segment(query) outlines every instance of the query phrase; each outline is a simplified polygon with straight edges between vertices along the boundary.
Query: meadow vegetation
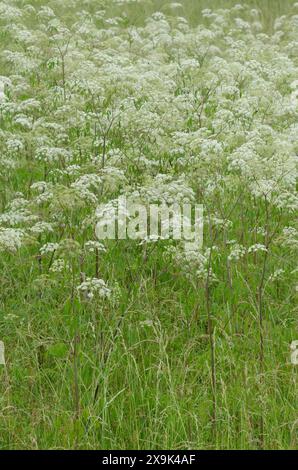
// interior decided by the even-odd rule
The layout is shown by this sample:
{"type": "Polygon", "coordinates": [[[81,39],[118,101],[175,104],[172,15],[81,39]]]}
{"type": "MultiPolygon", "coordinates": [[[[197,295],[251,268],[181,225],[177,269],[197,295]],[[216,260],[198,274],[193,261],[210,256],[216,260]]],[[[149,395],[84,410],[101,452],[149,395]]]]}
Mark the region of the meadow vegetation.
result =
{"type": "Polygon", "coordinates": [[[298,2],[277,0],[233,1],[182,0],[172,3],[159,0],[2,0],[0,6],[0,338],[5,347],[5,364],[0,364],[0,449],[293,449],[297,447],[297,367],[290,360],[290,344],[297,339],[297,251],[298,243],[296,178],[298,146],[298,2]],[[173,240],[97,240],[95,231],[100,203],[108,214],[120,194],[129,194],[148,202],[175,201],[204,205],[204,248],[173,240]]]}

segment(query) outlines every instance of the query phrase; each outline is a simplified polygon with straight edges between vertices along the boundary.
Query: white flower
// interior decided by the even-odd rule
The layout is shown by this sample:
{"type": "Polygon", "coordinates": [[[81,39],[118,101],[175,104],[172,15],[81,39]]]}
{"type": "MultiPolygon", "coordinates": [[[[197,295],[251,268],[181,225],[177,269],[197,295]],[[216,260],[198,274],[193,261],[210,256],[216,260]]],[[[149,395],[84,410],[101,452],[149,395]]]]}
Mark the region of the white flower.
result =
{"type": "Polygon", "coordinates": [[[268,280],[272,282],[282,279],[283,276],[285,272],[284,269],[278,269],[274,271],[274,273],[269,276],[268,280]]]}
{"type": "Polygon", "coordinates": [[[21,247],[23,239],[25,234],[23,230],[17,229],[7,228],[0,228],[0,252],[3,251],[3,252],[8,251],[13,253],[17,251],[21,247]]]}
{"type": "Polygon", "coordinates": [[[257,243],[253,245],[248,248],[248,253],[256,253],[260,251],[263,252],[267,252],[268,250],[265,245],[257,243]]]}
{"type": "Polygon", "coordinates": [[[43,146],[38,149],[35,156],[36,159],[50,164],[56,163],[63,162],[63,163],[68,162],[72,159],[72,152],[63,148],[53,147],[49,147],[43,146]]]}
{"type": "Polygon", "coordinates": [[[43,255],[54,252],[59,248],[59,244],[57,243],[45,243],[40,249],[40,254],[43,255]]]}
{"type": "Polygon", "coordinates": [[[50,267],[49,271],[55,273],[59,273],[70,269],[70,268],[69,264],[63,259],[59,258],[55,260],[54,260],[51,267],[50,267]]]}
{"type": "Polygon", "coordinates": [[[237,261],[244,257],[246,255],[247,251],[246,249],[243,245],[235,244],[236,245],[232,246],[228,259],[230,261],[237,261]]]}
{"type": "Polygon", "coordinates": [[[20,140],[16,138],[12,139],[8,139],[6,143],[8,150],[13,151],[18,151],[23,150],[24,146],[23,142],[20,140]]]}
{"type": "Polygon", "coordinates": [[[34,235],[39,234],[53,232],[53,226],[49,223],[42,221],[40,222],[38,222],[29,229],[31,233],[36,234],[34,235]]]}
{"type": "Polygon", "coordinates": [[[97,295],[98,296],[103,298],[107,298],[111,297],[111,289],[109,289],[104,280],[96,278],[86,278],[86,280],[80,284],[77,288],[78,291],[85,294],[87,298],[92,299],[97,295]]]}
{"type": "Polygon", "coordinates": [[[36,190],[41,193],[45,191],[48,187],[48,183],[44,181],[40,181],[36,182],[31,185],[31,189],[36,190]]]}
{"type": "Polygon", "coordinates": [[[106,252],[106,250],[105,246],[101,243],[97,241],[89,240],[91,241],[87,241],[84,246],[86,251],[93,252],[94,252],[97,250],[100,252],[106,252]]]}

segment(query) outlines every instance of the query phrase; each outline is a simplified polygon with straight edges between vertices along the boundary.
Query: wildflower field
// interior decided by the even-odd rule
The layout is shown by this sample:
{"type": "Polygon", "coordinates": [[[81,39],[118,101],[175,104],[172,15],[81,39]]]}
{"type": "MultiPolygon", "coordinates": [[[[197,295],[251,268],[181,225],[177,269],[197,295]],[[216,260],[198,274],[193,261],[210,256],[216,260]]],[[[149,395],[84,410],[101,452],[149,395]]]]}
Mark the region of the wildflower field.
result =
{"type": "Polygon", "coordinates": [[[155,0],[1,0],[0,5],[0,449],[296,449],[298,441],[298,389],[297,254],[298,240],[296,179],[298,146],[298,2],[277,0],[233,1],[182,0],[175,2],[155,0]],[[189,203],[203,206],[204,239],[202,243],[159,237],[100,239],[95,229],[102,214],[112,219],[117,199],[126,194],[146,203],[189,203]]]}

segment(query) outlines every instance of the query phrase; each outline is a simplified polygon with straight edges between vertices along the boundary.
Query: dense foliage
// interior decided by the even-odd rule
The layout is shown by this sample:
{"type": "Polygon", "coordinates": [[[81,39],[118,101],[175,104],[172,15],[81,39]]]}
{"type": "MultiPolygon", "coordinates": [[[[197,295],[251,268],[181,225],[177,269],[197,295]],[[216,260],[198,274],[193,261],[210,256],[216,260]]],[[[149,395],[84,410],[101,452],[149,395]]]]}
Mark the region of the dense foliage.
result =
{"type": "Polygon", "coordinates": [[[183,3],[172,3],[140,19],[135,25],[130,20],[130,8],[140,8],[149,1],[54,1],[34,2],[7,0],[0,2],[0,292],[0,338],[5,344],[6,365],[0,365],[0,448],[294,448],[297,444],[297,367],[290,363],[290,343],[297,338],[297,248],[298,244],[296,175],[298,147],[298,4],[273,22],[269,32],[262,11],[241,5],[219,10],[204,9],[199,20],[190,22],[183,16],[183,3]],[[183,242],[150,240],[140,244],[130,240],[100,241],[95,237],[96,208],[104,202],[108,211],[120,194],[136,194],[151,200],[187,200],[204,205],[204,248],[186,249],[183,242]]]}

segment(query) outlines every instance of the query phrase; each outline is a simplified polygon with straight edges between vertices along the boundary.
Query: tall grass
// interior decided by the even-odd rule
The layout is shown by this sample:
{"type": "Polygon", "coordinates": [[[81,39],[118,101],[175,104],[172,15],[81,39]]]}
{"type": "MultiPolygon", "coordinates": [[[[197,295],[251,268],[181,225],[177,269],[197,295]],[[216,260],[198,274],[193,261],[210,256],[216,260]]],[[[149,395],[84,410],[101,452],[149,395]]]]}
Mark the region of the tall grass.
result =
{"type": "MultiPolygon", "coordinates": [[[[94,252],[90,257],[75,252],[74,239],[81,248],[86,240],[85,232],[78,230],[80,220],[89,215],[84,210],[72,213],[68,236],[74,247],[63,254],[71,266],[69,276],[52,278],[49,273],[54,258],[39,254],[40,239],[13,254],[7,251],[0,254],[0,338],[6,345],[6,367],[0,365],[0,449],[292,449],[297,447],[297,369],[289,361],[289,346],[297,333],[297,294],[293,286],[294,258],[292,252],[271,247],[279,227],[294,224],[294,215],[268,208],[267,201],[252,203],[242,184],[229,193],[226,200],[216,193],[211,202],[206,201],[207,224],[214,211],[224,220],[233,219],[233,236],[248,246],[256,243],[258,225],[265,227],[264,244],[267,251],[243,258],[237,265],[229,264],[226,226],[206,234],[205,243],[210,248],[206,280],[190,282],[180,267],[165,261],[164,248],[159,246],[148,254],[143,247],[128,241],[107,242],[107,253],[94,252]],[[84,282],[86,274],[120,284],[119,303],[100,302],[91,304],[76,295],[77,279],[84,282]],[[281,260],[286,272],[284,281],[269,284],[268,278],[281,260]],[[211,265],[215,267],[218,284],[212,284],[211,265]],[[217,243],[222,258],[215,258],[212,246],[217,243]]],[[[1,173],[1,209],[5,211],[15,192],[21,191],[29,200],[32,196],[32,182],[48,178],[48,168],[35,162],[29,138],[17,167],[1,173]]],[[[60,68],[53,72],[50,68],[28,77],[32,96],[46,97],[48,88],[61,84],[63,110],[68,101],[67,48],[58,50],[60,68]]],[[[275,18],[288,12],[294,1],[284,0],[247,0],[247,4],[260,9],[266,26],[271,31],[275,18]]],[[[140,25],[154,11],[169,12],[169,1],[153,0],[137,5],[126,5],[128,25],[140,25]]],[[[193,26],[203,21],[200,13],[203,8],[230,8],[236,1],[184,0],[181,12],[193,26]]],[[[90,162],[84,159],[84,145],[94,130],[90,127],[81,133],[74,128],[68,129],[69,146],[75,150],[85,171],[90,162]]],[[[60,2],[49,2],[59,7],[62,17],[71,24],[74,12],[60,2]]],[[[1,122],[4,140],[14,129],[12,121],[3,114],[1,122]]],[[[143,174],[132,169],[129,160],[125,167],[129,180],[140,182],[143,174]]],[[[101,149],[101,169],[105,167],[107,133],[102,133],[103,145],[101,149]]],[[[110,137],[115,147],[123,145],[124,137],[113,130],[110,137]]],[[[200,172],[189,172],[195,183],[196,194],[200,195],[200,172]]],[[[118,16],[124,7],[107,6],[109,15],[118,16]]],[[[0,50],[11,47],[3,28],[0,50]]],[[[18,92],[23,100],[30,94],[21,82],[18,92]]],[[[63,192],[58,209],[62,212],[69,201],[63,192]]],[[[68,228],[66,218],[64,227],[57,229],[57,242],[68,228]]],[[[11,73],[9,67],[1,55],[3,75],[11,73]]],[[[142,151],[147,146],[148,136],[139,136],[142,151]]],[[[71,119],[80,105],[79,99],[71,111],[71,119]]],[[[46,59],[49,45],[42,37],[46,59]]],[[[100,50],[101,44],[96,37],[94,50],[100,50]]],[[[214,170],[210,164],[202,178],[214,170]]],[[[84,51],[89,61],[91,54],[87,47],[84,51]]],[[[50,119],[47,108],[40,113],[50,119]]],[[[38,1],[35,6],[49,4],[38,1]]],[[[90,100],[88,112],[94,103],[90,100]]]]}
{"type": "MultiPolygon", "coordinates": [[[[271,30],[275,19],[280,16],[288,13],[295,2],[295,0],[247,0],[244,2],[237,2],[234,0],[185,0],[176,3],[182,4],[182,8],[176,11],[184,16],[185,16],[192,25],[196,25],[202,18],[201,11],[204,9],[210,9],[214,10],[220,8],[228,9],[238,3],[244,5],[248,5],[252,8],[258,8],[262,13],[262,18],[269,30],[271,30]]],[[[139,4],[137,8],[133,5],[129,6],[129,20],[131,24],[138,24],[143,22],[146,17],[155,11],[160,11],[166,13],[172,12],[170,5],[172,3],[167,0],[147,0],[149,1],[139,4]]],[[[114,5],[110,10],[116,14],[121,13],[121,8],[117,9],[116,10],[114,5]]]]}

